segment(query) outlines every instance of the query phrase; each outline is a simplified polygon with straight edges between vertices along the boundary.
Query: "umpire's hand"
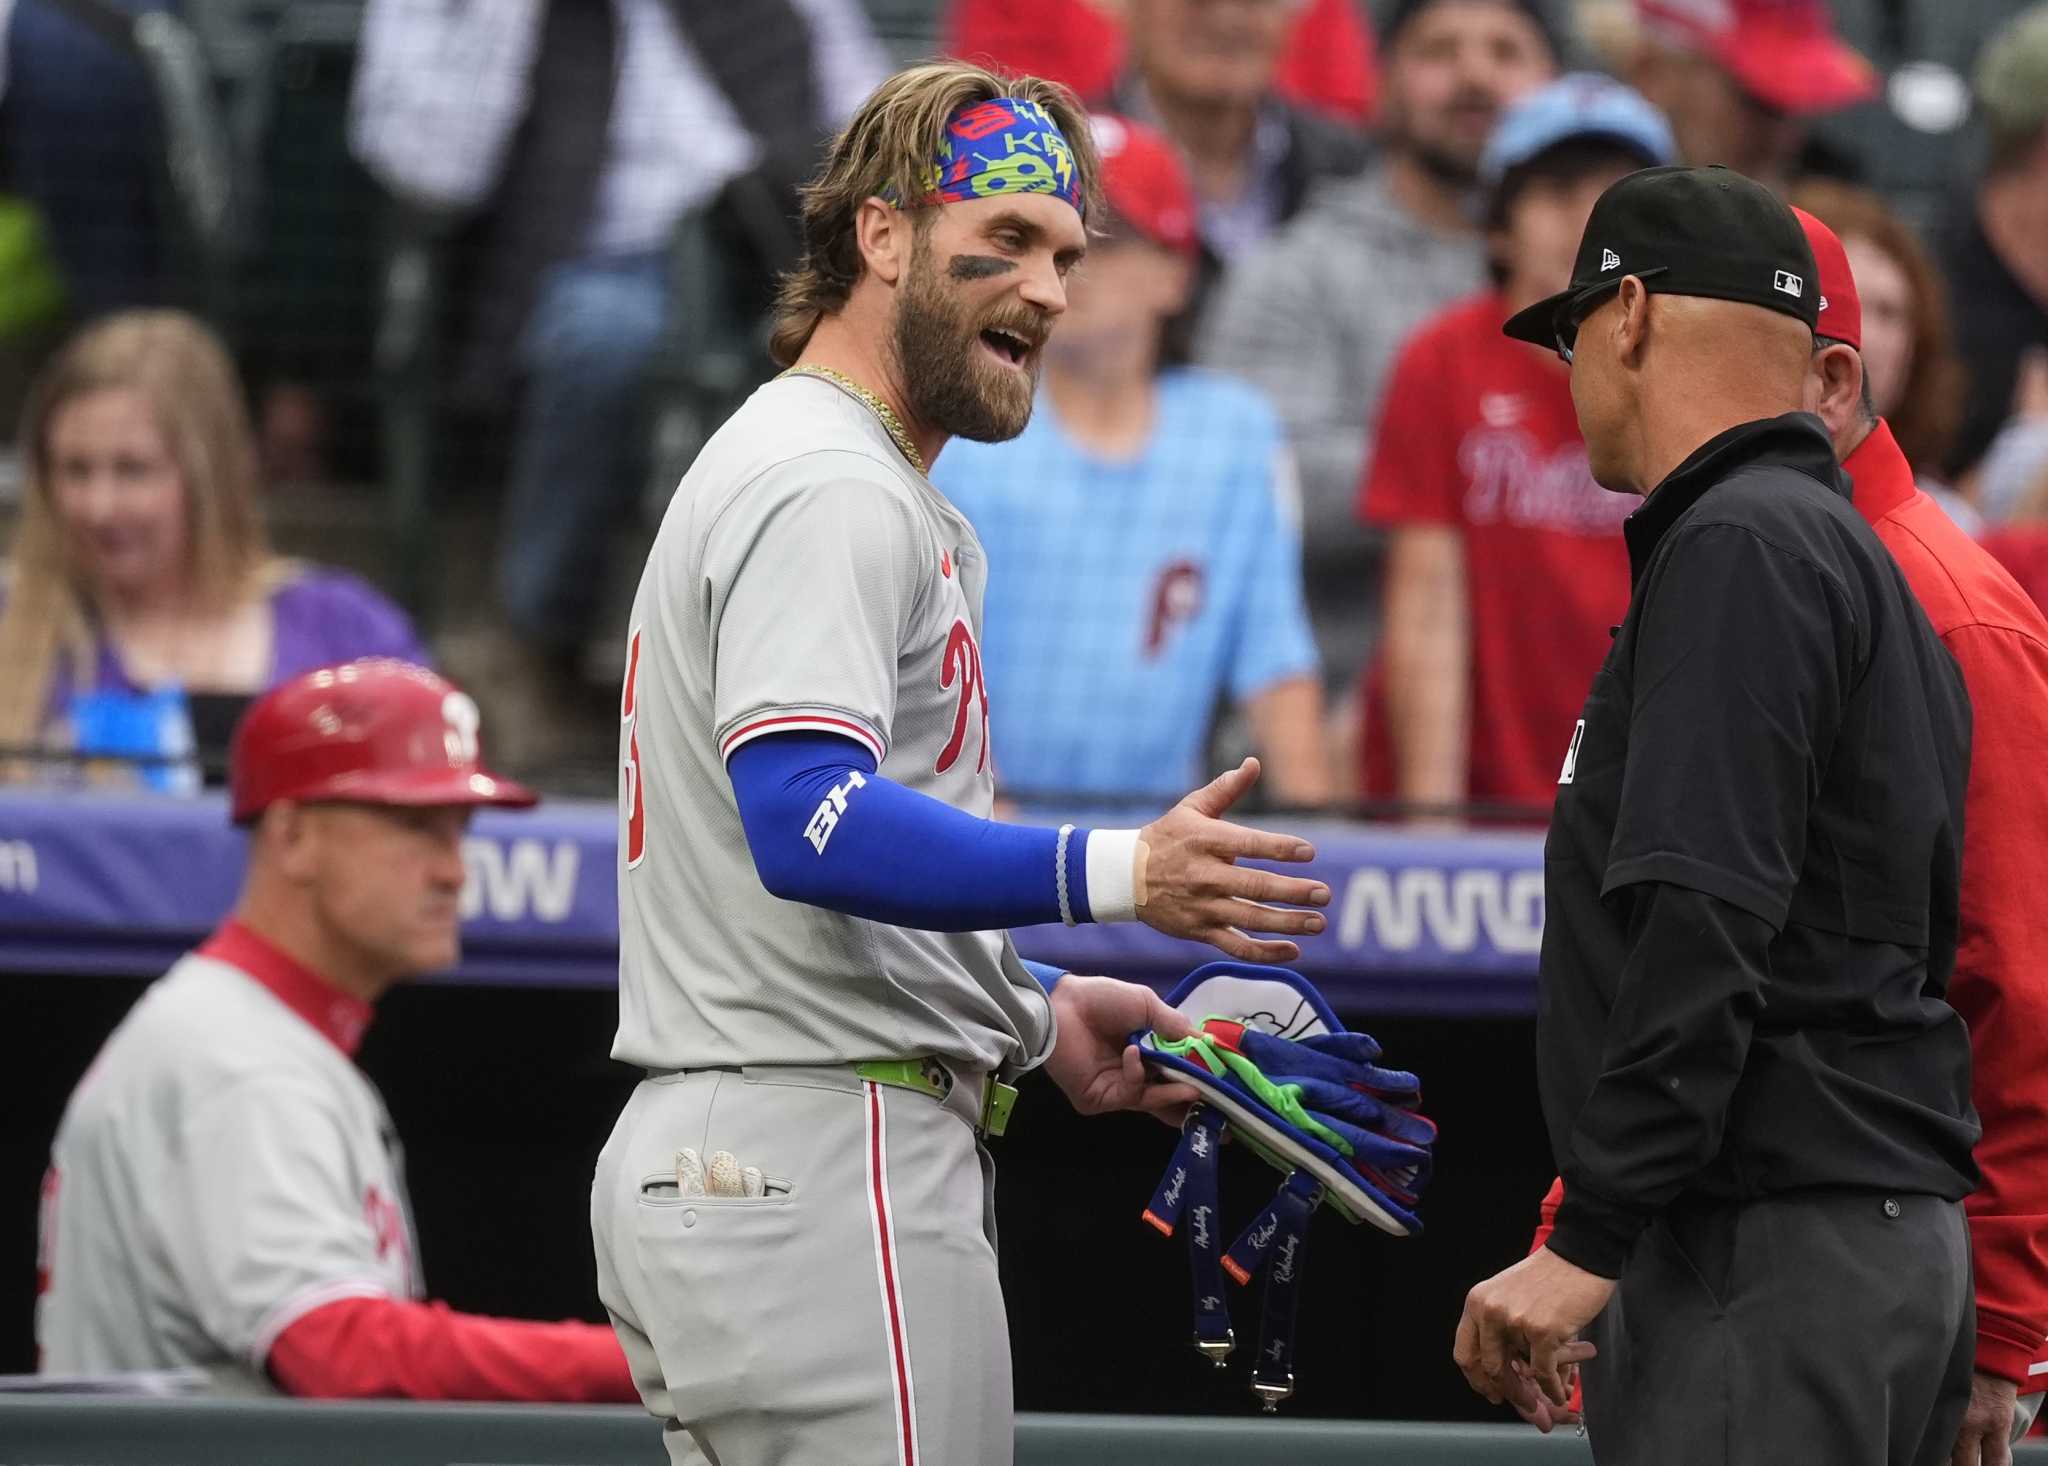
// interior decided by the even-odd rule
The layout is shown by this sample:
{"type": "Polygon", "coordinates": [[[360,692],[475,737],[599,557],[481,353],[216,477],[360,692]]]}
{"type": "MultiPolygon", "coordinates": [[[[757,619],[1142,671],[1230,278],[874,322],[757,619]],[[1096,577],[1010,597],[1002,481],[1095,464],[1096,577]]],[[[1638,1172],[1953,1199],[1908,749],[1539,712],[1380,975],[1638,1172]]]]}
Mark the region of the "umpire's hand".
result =
{"type": "Polygon", "coordinates": [[[1577,1335],[1602,1312],[1615,1290],[1616,1282],[1582,1270],[1544,1247],[1470,1290],[1456,1333],[1453,1358],[1473,1389],[1495,1404],[1511,1402],[1521,1411],[1533,1403],[1528,1386],[1533,1385],[1555,1410],[1569,1408],[1572,1367],[1594,1356],[1595,1348],[1577,1335]],[[1528,1367],[1516,1370],[1517,1360],[1528,1367]]]}
{"type": "Polygon", "coordinates": [[[1251,758],[1188,796],[1140,833],[1137,919],[1166,934],[1206,942],[1232,958],[1263,963],[1286,963],[1299,957],[1299,947],[1290,940],[1259,940],[1246,931],[1315,935],[1324,929],[1326,919],[1319,911],[1287,908],[1327,906],[1330,890],[1322,882],[1237,866],[1239,858],[1302,863],[1314,859],[1314,846],[1297,836],[1269,833],[1225,822],[1220,817],[1250,790],[1259,776],[1258,760],[1251,758]]]}

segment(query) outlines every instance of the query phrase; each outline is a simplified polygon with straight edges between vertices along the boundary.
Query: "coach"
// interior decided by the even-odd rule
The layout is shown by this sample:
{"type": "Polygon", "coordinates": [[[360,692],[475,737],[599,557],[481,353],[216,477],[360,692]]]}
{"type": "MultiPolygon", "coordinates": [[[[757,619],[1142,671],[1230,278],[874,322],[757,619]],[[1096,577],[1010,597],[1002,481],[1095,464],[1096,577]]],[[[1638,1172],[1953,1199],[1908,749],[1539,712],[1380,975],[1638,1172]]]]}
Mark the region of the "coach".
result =
{"type": "Polygon", "coordinates": [[[1795,216],[1759,185],[1723,169],[1653,169],[1622,179],[1595,205],[1567,291],[1510,319],[1508,334],[1555,346],[1572,364],[1573,399],[1597,481],[1648,500],[1626,523],[1633,599],[1565,750],[1549,839],[1538,1039],[1542,1102],[1567,1192],[1547,1245],[1471,1292],[1457,1333],[1456,1361],[1487,1398],[1566,1397],[1571,1366],[1584,1363],[1592,1447],[1599,1462],[1945,1461],[1968,1397],[1974,1334],[1963,1198],[1977,1184],[1967,1033],[1944,997],[1955,954],[1962,813],[1971,717],[1961,678],[1890,557],[1856,511],[1822,423],[1799,412],[1820,301],[1813,256],[1795,216]]]}
{"type": "Polygon", "coordinates": [[[1949,998],[1971,1031],[1972,1095],[1984,1130],[1975,1152],[1983,1182],[1967,1202],[1976,1300],[1975,1370],[1971,1400],[1951,1466],[2010,1466],[2009,1444],[2029,1427],[2041,1407],[2048,1324],[2048,980],[2048,934],[2033,887],[2048,850],[2048,620],[2012,577],[1920,488],[1888,422],[1875,413],[1862,358],[1862,308],[1844,244],[1824,222],[1796,209],[1815,253],[1822,305],[1806,400],[1826,424],[1855,491],[1855,506],[1894,557],[1964,677],[1974,707],[1972,754],[1967,791],[1957,955],[1949,998]]]}

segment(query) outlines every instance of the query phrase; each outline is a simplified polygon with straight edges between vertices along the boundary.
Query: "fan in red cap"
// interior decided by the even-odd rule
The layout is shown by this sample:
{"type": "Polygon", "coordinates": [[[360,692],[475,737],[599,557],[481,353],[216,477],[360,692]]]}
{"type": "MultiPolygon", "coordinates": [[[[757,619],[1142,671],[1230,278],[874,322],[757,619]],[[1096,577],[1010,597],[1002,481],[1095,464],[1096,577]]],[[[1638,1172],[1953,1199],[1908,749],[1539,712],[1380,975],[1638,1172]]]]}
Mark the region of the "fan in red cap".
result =
{"type": "Polygon", "coordinates": [[[1967,1023],[1972,1057],[1971,1096],[1984,1132],[1974,1152],[1984,1182],[1967,1200],[1976,1304],[1975,1378],[1955,1460],[2010,1459],[2003,1451],[2039,1410],[2048,1372],[2048,1272],[2039,1263],[2048,1249],[2048,1019],[2048,931],[2038,919],[2033,874],[2048,862],[2048,774],[2039,753],[2048,746],[2048,620],[1985,548],[1971,540],[1914,480],[1913,469],[1864,385],[1861,303],[1844,245],[1828,224],[1795,208],[1815,256],[1821,302],[1807,402],[1825,422],[1853,486],[1854,503],[1893,557],[1964,677],[1975,715],[1966,793],[1956,959],[1946,998],[1967,1023]]]}
{"type": "Polygon", "coordinates": [[[1115,115],[1098,112],[1091,117],[1091,130],[1103,164],[1101,185],[1114,217],[1107,232],[1117,233],[1116,220],[1144,239],[1190,256],[1198,249],[1195,195],[1185,166],[1172,144],[1155,129],[1115,115]]]}
{"type": "Polygon", "coordinates": [[[1685,162],[1696,165],[1722,164],[1776,186],[1789,181],[1808,138],[1808,121],[1875,97],[1879,84],[1873,66],[1836,33],[1826,0],[1637,0],[1640,40],[1630,81],[1671,118],[1685,162]]]}
{"type": "Polygon", "coordinates": [[[66,1110],[43,1189],[42,1291],[36,1311],[41,1367],[52,1374],[187,1368],[204,1372],[221,1392],[533,1401],[631,1401],[637,1394],[619,1343],[608,1328],[579,1322],[540,1323],[464,1314],[427,1300],[398,1150],[381,1096],[352,1060],[380,996],[396,982],[458,961],[467,832],[475,805],[531,806],[536,796],[482,767],[476,704],[442,677],[400,661],[366,660],[311,672],[271,692],[246,713],[230,752],[233,816],[251,826],[244,882],[232,916],[150,988],[107,1041],[66,1110]]]}
{"type": "Polygon", "coordinates": [[[233,819],[246,824],[278,800],[425,806],[532,806],[538,799],[529,789],[488,772],[480,761],[480,712],[470,696],[430,670],[397,660],[376,658],[315,670],[277,688],[254,704],[238,725],[231,745],[229,778],[233,819]]]}

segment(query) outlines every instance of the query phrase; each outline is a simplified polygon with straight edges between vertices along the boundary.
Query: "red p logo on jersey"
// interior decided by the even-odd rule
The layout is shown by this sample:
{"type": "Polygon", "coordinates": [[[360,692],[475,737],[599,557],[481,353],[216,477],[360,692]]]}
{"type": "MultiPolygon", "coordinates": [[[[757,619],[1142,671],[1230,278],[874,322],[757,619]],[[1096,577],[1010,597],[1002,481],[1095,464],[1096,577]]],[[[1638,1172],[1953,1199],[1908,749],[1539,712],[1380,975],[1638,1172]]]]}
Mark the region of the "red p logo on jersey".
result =
{"type": "Polygon", "coordinates": [[[1164,566],[1154,584],[1150,600],[1143,650],[1148,658],[1160,656],[1174,627],[1193,619],[1200,612],[1204,590],[1204,578],[1201,566],[1190,560],[1178,559],[1164,566]]]}
{"type": "Polygon", "coordinates": [[[988,702],[979,650],[971,632],[964,620],[955,620],[942,659],[940,685],[942,689],[959,684],[958,700],[951,737],[941,753],[935,767],[936,772],[945,773],[956,763],[963,749],[972,705],[978,700],[980,713],[981,746],[976,768],[977,772],[985,771],[988,754],[988,702]]]}
{"type": "Polygon", "coordinates": [[[636,627],[630,634],[628,662],[622,697],[622,721],[625,733],[625,750],[622,761],[621,797],[625,807],[626,862],[629,869],[636,867],[644,857],[646,844],[646,822],[643,777],[637,733],[638,672],[640,663],[641,629],[636,627]]]}

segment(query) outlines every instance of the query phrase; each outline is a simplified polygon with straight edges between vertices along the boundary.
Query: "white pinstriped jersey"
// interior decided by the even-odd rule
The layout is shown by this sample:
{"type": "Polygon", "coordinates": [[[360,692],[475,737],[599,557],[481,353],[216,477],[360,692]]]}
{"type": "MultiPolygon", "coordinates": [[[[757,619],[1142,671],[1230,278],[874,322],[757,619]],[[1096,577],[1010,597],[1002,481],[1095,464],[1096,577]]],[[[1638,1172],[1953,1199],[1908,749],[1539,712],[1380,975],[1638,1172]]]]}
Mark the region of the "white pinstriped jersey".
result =
{"type": "MultiPolygon", "coordinates": [[[[979,645],[986,560],[971,525],[905,461],[874,414],[853,394],[817,377],[793,377],[766,384],[706,444],[672,500],[635,596],[621,732],[621,1021],[613,1056],[657,1071],[752,1064],[820,1064],[933,1054],[985,1069],[1037,1062],[1052,1043],[1050,1005],[1003,933],[938,933],[897,928],[775,898],[760,884],[724,763],[747,740],[785,730],[824,730],[856,740],[878,757],[881,775],[980,817],[992,812],[994,767],[979,645]]],[[[844,807],[827,797],[805,825],[778,834],[822,852],[844,807]]]]}
{"type": "Polygon", "coordinates": [[[264,1366],[277,1335],[314,1308],[349,1296],[423,1297],[424,1292],[397,1139],[380,1095],[336,1042],[250,973],[215,957],[193,953],[151,986],[109,1038],[68,1103],[44,1186],[37,1328],[41,1370],[54,1375],[202,1367],[229,1393],[268,1390],[264,1366]]]}

